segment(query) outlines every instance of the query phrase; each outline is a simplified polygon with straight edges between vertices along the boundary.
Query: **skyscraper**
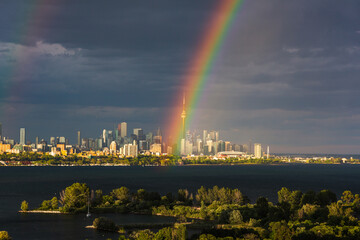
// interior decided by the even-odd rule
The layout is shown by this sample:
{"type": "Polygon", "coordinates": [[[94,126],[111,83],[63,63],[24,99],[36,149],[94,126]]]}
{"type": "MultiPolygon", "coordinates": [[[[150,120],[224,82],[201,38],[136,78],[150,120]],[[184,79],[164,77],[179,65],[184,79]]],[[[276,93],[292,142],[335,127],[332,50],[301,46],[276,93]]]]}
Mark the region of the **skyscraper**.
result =
{"type": "Polygon", "coordinates": [[[262,156],[261,148],[261,144],[257,143],[254,143],[254,154],[255,158],[261,158],[262,156]]]}
{"type": "Polygon", "coordinates": [[[2,124],[0,122],[0,142],[2,139],[2,124]]]}
{"type": "Polygon", "coordinates": [[[121,125],[121,129],[120,134],[121,132],[121,137],[123,138],[127,136],[127,123],[126,122],[122,122],[121,125]]]}
{"type": "Polygon", "coordinates": [[[79,130],[77,133],[77,144],[80,148],[81,144],[81,133],[79,130]]]}
{"type": "Polygon", "coordinates": [[[103,132],[102,137],[104,146],[108,146],[105,144],[107,144],[108,134],[106,129],[103,129],[103,132]]]}
{"type": "Polygon", "coordinates": [[[25,128],[20,128],[20,143],[21,145],[25,145],[25,138],[26,140],[25,133],[25,128]]]}

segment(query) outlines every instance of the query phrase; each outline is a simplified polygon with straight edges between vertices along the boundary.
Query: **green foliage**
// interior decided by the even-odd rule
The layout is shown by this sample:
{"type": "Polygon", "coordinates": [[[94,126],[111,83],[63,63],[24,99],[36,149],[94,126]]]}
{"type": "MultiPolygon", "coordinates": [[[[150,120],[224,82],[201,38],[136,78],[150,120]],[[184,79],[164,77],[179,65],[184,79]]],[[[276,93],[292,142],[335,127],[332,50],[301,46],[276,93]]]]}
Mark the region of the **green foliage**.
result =
{"type": "Polygon", "coordinates": [[[351,191],[347,190],[348,191],[344,191],[341,197],[341,200],[344,202],[342,203],[349,204],[354,200],[354,196],[351,191]]]}
{"type": "Polygon", "coordinates": [[[23,202],[22,200],[21,206],[21,210],[24,211],[28,211],[29,209],[28,202],[24,200],[23,202]]]}
{"type": "Polygon", "coordinates": [[[293,236],[292,232],[285,221],[280,221],[282,222],[274,222],[270,223],[271,235],[273,240],[291,240],[292,234],[293,236]]]}
{"type": "Polygon", "coordinates": [[[130,197],[131,197],[129,189],[125,187],[121,187],[121,188],[114,189],[110,194],[112,197],[120,201],[120,204],[128,203],[130,201],[130,197]]]}
{"type": "Polygon", "coordinates": [[[113,221],[107,218],[103,217],[98,217],[100,218],[96,218],[93,222],[93,225],[96,229],[100,230],[111,231],[118,231],[118,228],[113,221]]]}
{"type": "Polygon", "coordinates": [[[51,202],[51,209],[55,210],[56,208],[57,210],[59,205],[58,204],[58,199],[55,197],[54,197],[50,200],[51,202]]]}
{"type": "Polygon", "coordinates": [[[150,240],[154,239],[155,234],[151,231],[148,229],[144,229],[146,230],[142,230],[134,232],[129,236],[132,238],[138,240],[150,240]]]}
{"type": "Polygon", "coordinates": [[[206,189],[206,188],[202,186],[197,192],[196,196],[196,200],[199,202],[203,201],[205,205],[209,205],[215,201],[225,204],[238,204],[243,205],[249,203],[249,199],[241,193],[239,189],[220,188],[217,186],[215,186],[211,189],[206,189]]]}
{"type": "Polygon", "coordinates": [[[81,208],[85,208],[87,204],[89,196],[89,190],[88,186],[84,183],[75,183],[68,187],[60,193],[60,203],[63,207],[62,206],[62,211],[67,212],[71,212],[81,208]]]}
{"type": "Polygon", "coordinates": [[[9,235],[7,231],[0,231],[0,240],[11,240],[12,239],[9,235]]]}
{"type": "Polygon", "coordinates": [[[229,223],[232,224],[239,224],[243,222],[243,218],[239,210],[233,210],[230,214],[229,219],[229,223]]]}
{"type": "Polygon", "coordinates": [[[323,207],[324,206],[329,205],[329,204],[337,201],[336,194],[328,190],[321,190],[316,196],[316,203],[321,206],[323,207]]]}

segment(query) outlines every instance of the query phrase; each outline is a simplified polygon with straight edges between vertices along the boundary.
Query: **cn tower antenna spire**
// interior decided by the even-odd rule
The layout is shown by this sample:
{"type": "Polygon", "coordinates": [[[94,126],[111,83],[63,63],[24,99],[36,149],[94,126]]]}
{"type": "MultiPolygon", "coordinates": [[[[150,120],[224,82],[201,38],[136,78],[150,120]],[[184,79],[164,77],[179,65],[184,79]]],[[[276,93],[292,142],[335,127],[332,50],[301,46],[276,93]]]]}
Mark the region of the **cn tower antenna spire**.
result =
{"type": "Polygon", "coordinates": [[[183,99],[183,110],[181,115],[182,121],[182,138],[185,138],[185,125],[186,113],[185,98],[185,94],[184,92],[183,99]]]}

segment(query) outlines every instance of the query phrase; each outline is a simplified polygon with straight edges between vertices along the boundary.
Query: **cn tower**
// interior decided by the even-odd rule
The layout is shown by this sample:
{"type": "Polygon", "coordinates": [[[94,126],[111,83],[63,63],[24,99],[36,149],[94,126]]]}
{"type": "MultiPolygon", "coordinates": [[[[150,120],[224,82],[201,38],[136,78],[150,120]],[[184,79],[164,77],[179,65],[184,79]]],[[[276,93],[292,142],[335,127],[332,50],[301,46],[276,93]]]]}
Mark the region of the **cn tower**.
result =
{"type": "Polygon", "coordinates": [[[182,122],[182,139],[185,139],[185,120],[186,116],[185,103],[185,95],[184,93],[183,102],[183,110],[181,114],[182,122]]]}

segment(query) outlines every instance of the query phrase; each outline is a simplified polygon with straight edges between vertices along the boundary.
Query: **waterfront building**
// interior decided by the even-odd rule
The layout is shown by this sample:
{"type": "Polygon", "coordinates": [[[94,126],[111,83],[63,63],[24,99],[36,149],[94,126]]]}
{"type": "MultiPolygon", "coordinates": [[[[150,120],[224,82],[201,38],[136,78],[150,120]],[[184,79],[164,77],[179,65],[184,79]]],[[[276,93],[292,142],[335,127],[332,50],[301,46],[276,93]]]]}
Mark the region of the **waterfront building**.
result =
{"type": "Polygon", "coordinates": [[[255,158],[261,158],[262,156],[261,144],[257,143],[254,143],[254,154],[255,158]]]}
{"type": "Polygon", "coordinates": [[[25,128],[20,128],[20,143],[21,145],[25,145],[25,138],[26,140],[25,132],[25,128]]]}

